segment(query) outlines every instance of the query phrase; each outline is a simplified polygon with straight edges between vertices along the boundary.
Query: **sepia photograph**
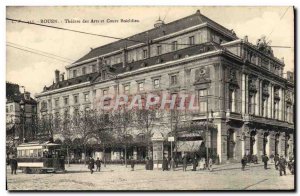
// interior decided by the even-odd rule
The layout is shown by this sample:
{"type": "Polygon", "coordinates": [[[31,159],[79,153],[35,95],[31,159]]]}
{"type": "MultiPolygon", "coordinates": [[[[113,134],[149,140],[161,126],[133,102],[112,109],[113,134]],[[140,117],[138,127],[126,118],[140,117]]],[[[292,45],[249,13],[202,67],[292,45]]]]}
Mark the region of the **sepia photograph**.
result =
{"type": "Polygon", "coordinates": [[[21,191],[251,191],[296,191],[295,162],[296,145],[295,126],[296,117],[295,66],[295,8],[291,6],[6,6],[6,157],[6,190],[10,192],[21,191]]]}

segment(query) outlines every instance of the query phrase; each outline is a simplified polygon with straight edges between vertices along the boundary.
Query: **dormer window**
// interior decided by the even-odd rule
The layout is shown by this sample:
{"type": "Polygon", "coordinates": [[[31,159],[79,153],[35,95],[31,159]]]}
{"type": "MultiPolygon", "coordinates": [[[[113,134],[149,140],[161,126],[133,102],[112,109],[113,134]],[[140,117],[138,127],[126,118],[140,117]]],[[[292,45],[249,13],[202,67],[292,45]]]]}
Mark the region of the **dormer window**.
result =
{"type": "Polygon", "coordinates": [[[189,45],[194,45],[195,43],[194,36],[190,36],[192,37],[189,37],[189,45]]]}
{"type": "Polygon", "coordinates": [[[73,70],[73,77],[77,77],[77,70],[73,70]]]}
{"type": "Polygon", "coordinates": [[[83,67],[82,70],[82,75],[85,75],[86,73],[86,67],[83,67]]]}
{"type": "Polygon", "coordinates": [[[143,56],[144,60],[146,58],[148,58],[148,51],[149,50],[145,49],[143,51],[143,56]]]}
{"type": "Polygon", "coordinates": [[[173,41],[172,44],[172,51],[176,51],[178,48],[178,42],[177,41],[173,41]]]}
{"type": "Polygon", "coordinates": [[[161,55],[162,53],[162,47],[163,46],[159,45],[157,47],[157,55],[161,55]]]}

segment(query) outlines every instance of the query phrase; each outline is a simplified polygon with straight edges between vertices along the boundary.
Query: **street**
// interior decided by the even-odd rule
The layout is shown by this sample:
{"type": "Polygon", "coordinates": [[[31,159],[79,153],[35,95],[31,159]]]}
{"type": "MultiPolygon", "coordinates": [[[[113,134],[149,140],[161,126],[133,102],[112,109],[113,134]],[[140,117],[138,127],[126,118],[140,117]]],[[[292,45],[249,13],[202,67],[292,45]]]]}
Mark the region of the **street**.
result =
{"type": "Polygon", "coordinates": [[[101,172],[90,173],[86,166],[82,165],[75,165],[66,166],[67,173],[62,174],[58,173],[54,174],[25,174],[18,172],[17,175],[11,175],[9,166],[7,169],[7,187],[9,191],[18,190],[107,190],[267,190],[290,190],[294,188],[294,176],[287,170],[287,175],[280,177],[279,171],[275,170],[274,165],[268,165],[268,169],[264,170],[262,164],[247,166],[245,171],[241,171],[241,166],[237,163],[232,164],[216,165],[213,172],[205,171],[191,171],[192,167],[190,165],[185,173],[179,167],[175,171],[145,170],[145,165],[136,165],[135,171],[131,171],[130,166],[110,165],[101,168],[101,172]]]}

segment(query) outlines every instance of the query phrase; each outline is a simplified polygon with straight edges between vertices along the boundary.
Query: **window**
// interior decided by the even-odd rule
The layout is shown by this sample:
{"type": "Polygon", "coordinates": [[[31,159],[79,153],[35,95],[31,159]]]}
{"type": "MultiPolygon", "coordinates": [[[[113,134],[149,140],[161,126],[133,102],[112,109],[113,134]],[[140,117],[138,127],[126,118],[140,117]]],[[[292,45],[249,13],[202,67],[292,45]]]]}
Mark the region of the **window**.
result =
{"type": "Polygon", "coordinates": [[[160,55],[162,52],[162,48],[160,44],[158,47],[157,45],[157,55],[160,55]]]}
{"type": "Polygon", "coordinates": [[[36,113],[36,107],[34,106],[32,106],[32,113],[36,113]]]}
{"type": "Polygon", "coordinates": [[[9,107],[7,105],[6,107],[6,111],[8,114],[9,110],[9,107]]]}
{"type": "Polygon", "coordinates": [[[96,72],[96,65],[92,65],[92,72],[96,72]]]}
{"type": "Polygon", "coordinates": [[[55,107],[59,107],[59,99],[55,99],[55,107]]]}
{"type": "Polygon", "coordinates": [[[74,104],[77,104],[78,102],[78,95],[74,95],[73,99],[74,97],[74,104]]]}
{"type": "Polygon", "coordinates": [[[143,57],[144,59],[148,57],[148,53],[147,49],[144,49],[143,52],[143,57]]]}
{"type": "Polygon", "coordinates": [[[194,40],[194,36],[190,36],[192,37],[189,37],[189,43],[190,45],[194,45],[195,44],[194,40]]]}
{"type": "Polygon", "coordinates": [[[172,51],[176,51],[178,48],[178,42],[177,41],[173,41],[172,44],[172,51]]]}
{"type": "Polygon", "coordinates": [[[199,111],[200,113],[204,113],[207,112],[207,89],[202,89],[198,91],[199,101],[199,111]]]}
{"type": "Polygon", "coordinates": [[[69,101],[68,97],[65,97],[64,100],[64,104],[67,105],[68,105],[69,101]]]}
{"type": "Polygon", "coordinates": [[[79,115],[79,109],[78,108],[74,108],[74,115],[79,115]]]}
{"type": "Polygon", "coordinates": [[[73,70],[73,77],[77,77],[77,70],[73,70]]]}
{"type": "Polygon", "coordinates": [[[125,85],[124,88],[124,93],[128,94],[130,90],[130,89],[129,85],[125,85]]]}
{"type": "Polygon", "coordinates": [[[172,75],[170,78],[170,84],[173,85],[177,85],[178,81],[177,80],[177,75],[172,75]]]}
{"type": "Polygon", "coordinates": [[[142,82],[138,83],[138,91],[144,91],[144,84],[145,83],[142,82]]]}
{"type": "Polygon", "coordinates": [[[155,89],[160,88],[160,79],[154,79],[153,84],[154,82],[154,87],[155,89]]]}
{"type": "Polygon", "coordinates": [[[263,117],[267,117],[267,109],[266,111],[267,105],[267,100],[263,98],[262,101],[262,109],[261,107],[262,115],[263,117]]]}
{"type": "Polygon", "coordinates": [[[104,104],[102,105],[106,106],[109,106],[110,104],[110,98],[108,98],[104,100],[104,104]]]}
{"type": "Polygon", "coordinates": [[[89,95],[90,94],[86,93],[84,95],[84,101],[87,102],[89,101],[89,95]]]}
{"type": "Polygon", "coordinates": [[[69,110],[67,108],[64,112],[64,117],[65,119],[69,117],[69,110]]]}
{"type": "Polygon", "coordinates": [[[235,90],[230,90],[229,93],[229,109],[231,112],[235,112],[235,103],[236,105],[235,100],[235,90]]]}
{"type": "Polygon", "coordinates": [[[10,112],[13,112],[13,105],[10,105],[10,112]]]}
{"type": "Polygon", "coordinates": [[[274,103],[273,113],[274,111],[273,115],[273,118],[278,119],[278,103],[276,100],[274,103]]]}
{"type": "Polygon", "coordinates": [[[83,67],[82,70],[82,75],[85,75],[86,73],[86,67],[83,67]]]}
{"type": "Polygon", "coordinates": [[[248,113],[250,114],[254,114],[255,110],[254,95],[249,95],[249,97],[248,102],[249,100],[248,107],[248,113]]]}
{"type": "Polygon", "coordinates": [[[108,94],[108,90],[106,89],[104,90],[103,91],[103,95],[107,95],[108,94]]]}

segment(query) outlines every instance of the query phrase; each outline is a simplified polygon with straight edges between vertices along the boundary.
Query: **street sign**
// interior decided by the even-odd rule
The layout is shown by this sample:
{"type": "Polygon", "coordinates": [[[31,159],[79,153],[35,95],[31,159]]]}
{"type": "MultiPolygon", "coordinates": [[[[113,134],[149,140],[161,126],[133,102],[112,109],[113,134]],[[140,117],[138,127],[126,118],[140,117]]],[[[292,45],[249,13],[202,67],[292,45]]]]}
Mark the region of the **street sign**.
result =
{"type": "Polygon", "coordinates": [[[174,137],[168,137],[168,141],[170,142],[174,142],[174,137]]]}

